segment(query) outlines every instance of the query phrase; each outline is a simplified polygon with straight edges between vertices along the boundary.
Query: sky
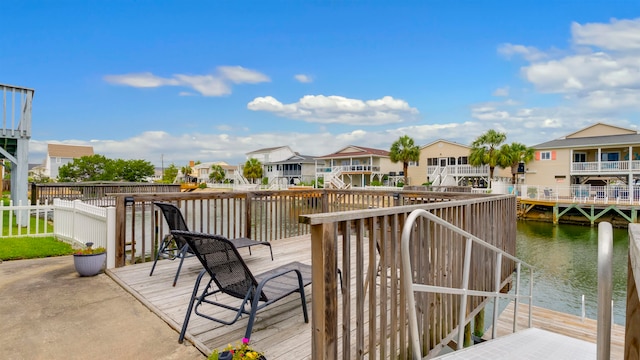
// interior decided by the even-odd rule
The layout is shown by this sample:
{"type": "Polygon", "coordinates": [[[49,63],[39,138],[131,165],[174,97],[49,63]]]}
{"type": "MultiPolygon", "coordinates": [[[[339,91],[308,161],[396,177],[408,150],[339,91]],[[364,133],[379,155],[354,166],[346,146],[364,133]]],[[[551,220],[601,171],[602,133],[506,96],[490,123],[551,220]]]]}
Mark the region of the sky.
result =
{"type": "Polygon", "coordinates": [[[251,151],[284,145],[303,155],[322,156],[352,145],[388,150],[400,136],[409,135],[419,147],[441,139],[468,145],[489,128],[507,133],[507,143],[519,142],[529,146],[556,139],[598,122],[639,130],[640,118],[640,0],[437,1],[120,1],[25,0],[0,3],[0,83],[34,89],[32,135],[29,145],[29,163],[43,163],[48,143],[94,146],[94,152],[110,158],[146,160],[157,166],[185,166],[189,161],[243,163],[251,151]]]}

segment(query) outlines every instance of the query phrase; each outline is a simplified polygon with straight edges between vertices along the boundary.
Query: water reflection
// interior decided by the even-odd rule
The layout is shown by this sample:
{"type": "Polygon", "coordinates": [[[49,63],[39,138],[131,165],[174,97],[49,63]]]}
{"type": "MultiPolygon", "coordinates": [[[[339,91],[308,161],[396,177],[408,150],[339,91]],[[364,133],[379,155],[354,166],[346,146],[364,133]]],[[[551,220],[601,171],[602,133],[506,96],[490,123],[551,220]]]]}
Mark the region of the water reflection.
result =
{"type": "MultiPolygon", "coordinates": [[[[586,316],[595,319],[597,315],[597,227],[593,227],[561,224],[556,226],[549,223],[526,221],[519,221],[517,227],[517,256],[536,267],[534,275],[534,304],[543,307],[581,316],[581,296],[585,294],[586,316]]],[[[628,246],[628,236],[627,229],[614,229],[613,258],[613,285],[614,321],[618,324],[624,324],[626,300],[626,289],[628,246]]]]}

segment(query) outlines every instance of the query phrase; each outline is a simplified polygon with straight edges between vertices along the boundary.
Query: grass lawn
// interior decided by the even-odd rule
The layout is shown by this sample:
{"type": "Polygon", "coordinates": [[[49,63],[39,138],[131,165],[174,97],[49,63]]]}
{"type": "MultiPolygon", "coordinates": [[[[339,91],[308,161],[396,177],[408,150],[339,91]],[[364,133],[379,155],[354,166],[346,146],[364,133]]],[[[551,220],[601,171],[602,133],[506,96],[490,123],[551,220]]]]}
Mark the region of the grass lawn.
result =
{"type": "Polygon", "coordinates": [[[17,237],[13,238],[0,238],[0,260],[8,260],[27,259],[66,255],[73,254],[73,249],[69,244],[56,240],[55,237],[17,237]]]}

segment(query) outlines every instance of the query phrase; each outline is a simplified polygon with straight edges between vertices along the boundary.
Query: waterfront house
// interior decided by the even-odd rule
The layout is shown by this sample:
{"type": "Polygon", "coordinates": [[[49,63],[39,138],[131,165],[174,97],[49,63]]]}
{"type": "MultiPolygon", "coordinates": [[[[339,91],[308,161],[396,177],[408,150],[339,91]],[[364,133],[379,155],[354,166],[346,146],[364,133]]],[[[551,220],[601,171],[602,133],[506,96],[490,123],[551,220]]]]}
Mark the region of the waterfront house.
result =
{"type": "Polygon", "coordinates": [[[56,179],[58,176],[58,171],[61,166],[71,163],[75,159],[85,156],[90,156],[94,155],[93,146],[66,145],[62,144],[48,144],[48,150],[44,165],[44,175],[52,179],[56,179]]]}
{"type": "Polygon", "coordinates": [[[338,188],[361,187],[370,185],[374,180],[384,184],[385,178],[388,182],[396,177],[400,178],[404,176],[402,169],[402,163],[391,163],[389,151],[358,146],[351,145],[330,154],[315,158],[316,170],[316,179],[324,178],[324,188],[338,188]]]}
{"type": "Polygon", "coordinates": [[[218,162],[206,162],[195,165],[192,165],[192,173],[191,175],[196,177],[198,183],[206,183],[211,182],[209,176],[211,172],[212,166],[217,165],[221,166],[225,173],[225,179],[222,181],[230,181],[234,179],[234,173],[237,167],[232,165],[230,165],[225,162],[220,161],[218,162]]]}
{"type": "MultiPolygon", "coordinates": [[[[471,150],[470,146],[465,145],[442,139],[440,139],[425,145],[420,148],[420,161],[415,167],[415,172],[411,170],[412,176],[415,180],[413,183],[418,184],[430,183],[434,186],[466,186],[483,187],[488,184],[489,174],[489,166],[484,166],[476,167],[469,164],[469,155],[471,150]]],[[[495,175],[500,174],[497,168],[495,175]]]]}
{"type": "Polygon", "coordinates": [[[308,183],[314,179],[315,163],[312,156],[302,155],[294,151],[288,146],[281,146],[256,150],[246,154],[248,159],[253,158],[257,159],[263,165],[263,177],[268,178],[270,184],[276,182],[282,185],[290,185],[297,184],[303,181],[308,183]]]}
{"type": "Polygon", "coordinates": [[[638,131],[601,123],[597,123],[558,139],[546,142],[533,146],[535,150],[535,159],[526,165],[525,172],[525,184],[543,186],[551,188],[561,188],[568,193],[559,195],[578,197],[602,196],[608,198],[622,198],[627,201],[633,195],[628,186],[640,182],[640,135],[638,131]],[[592,187],[608,186],[607,193],[593,193],[592,187]]]}

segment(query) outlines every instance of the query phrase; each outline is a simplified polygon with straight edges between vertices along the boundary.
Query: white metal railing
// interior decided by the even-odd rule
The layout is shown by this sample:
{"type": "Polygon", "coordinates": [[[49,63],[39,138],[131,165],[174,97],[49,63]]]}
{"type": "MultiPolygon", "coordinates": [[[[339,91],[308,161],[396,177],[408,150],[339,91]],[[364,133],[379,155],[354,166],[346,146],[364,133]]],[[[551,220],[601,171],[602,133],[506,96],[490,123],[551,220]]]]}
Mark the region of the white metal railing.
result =
{"type": "Polygon", "coordinates": [[[571,174],[582,174],[605,173],[627,173],[631,170],[636,170],[640,169],[640,160],[625,160],[621,161],[609,161],[587,162],[571,162],[571,174]]]}
{"type": "Polygon", "coordinates": [[[514,300],[514,308],[513,331],[517,331],[518,304],[521,298],[529,301],[529,318],[528,327],[532,327],[533,274],[533,267],[508,253],[494,246],[423,209],[418,209],[411,212],[403,228],[401,242],[401,260],[402,272],[400,276],[410,278],[402,281],[408,304],[410,341],[412,347],[413,359],[421,359],[421,353],[415,304],[415,292],[426,292],[457,295],[461,295],[459,317],[457,349],[462,349],[464,342],[464,330],[467,320],[466,312],[467,308],[467,297],[474,296],[494,298],[492,333],[492,338],[497,337],[497,322],[499,311],[499,298],[509,298],[514,300]],[[413,274],[410,261],[410,242],[415,222],[419,217],[423,217],[441,226],[462,236],[466,239],[463,263],[463,276],[461,288],[457,288],[413,283],[413,274]],[[468,289],[471,263],[471,254],[474,244],[495,253],[494,265],[495,277],[494,291],[481,291],[468,289]],[[513,294],[501,293],[501,271],[503,257],[515,261],[516,267],[515,290],[513,294]],[[529,295],[520,295],[520,277],[523,266],[529,268],[529,295]]]}
{"type": "Polygon", "coordinates": [[[507,192],[516,194],[523,199],[547,200],[552,201],[578,203],[594,203],[592,204],[605,203],[624,204],[635,205],[640,204],[640,185],[626,185],[622,184],[618,185],[598,186],[575,184],[576,185],[560,186],[520,185],[509,185],[507,192]]]}
{"type": "Polygon", "coordinates": [[[612,311],[613,275],[612,265],[613,249],[613,244],[612,225],[607,222],[601,222],[598,226],[598,302],[597,325],[597,343],[596,347],[598,360],[606,360],[610,359],[611,336],[612,311]]]}

